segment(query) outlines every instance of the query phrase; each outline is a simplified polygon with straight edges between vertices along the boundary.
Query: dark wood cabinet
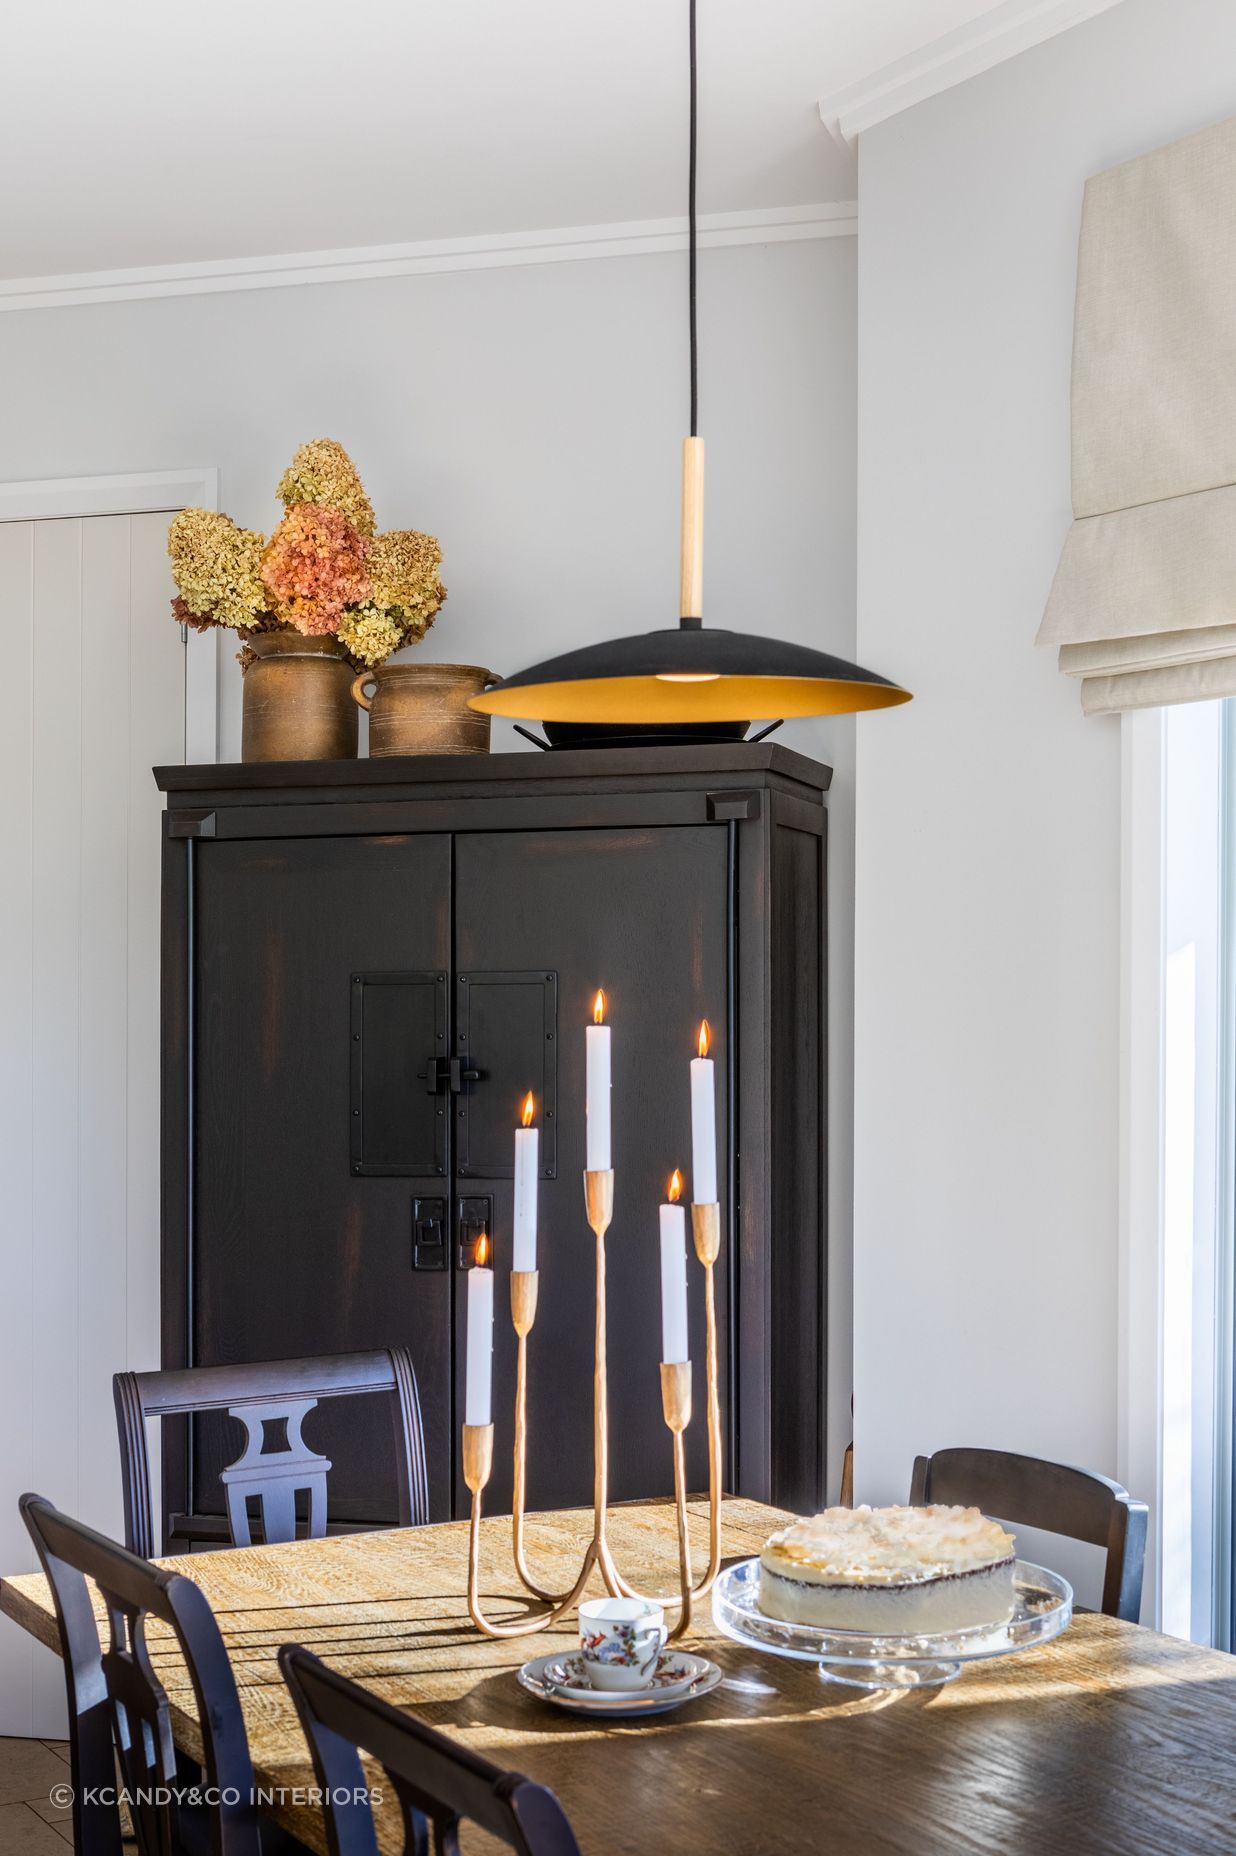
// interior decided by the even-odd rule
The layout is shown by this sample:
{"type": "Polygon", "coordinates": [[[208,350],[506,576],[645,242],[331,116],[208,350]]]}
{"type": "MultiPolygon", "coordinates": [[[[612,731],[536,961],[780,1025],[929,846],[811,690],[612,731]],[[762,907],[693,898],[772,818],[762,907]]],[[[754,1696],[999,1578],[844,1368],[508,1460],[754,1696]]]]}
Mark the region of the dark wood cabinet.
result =
{"type": "MultiPolygon", "coordinates": [[[[669,1492],[673,1477],[659,1394],[660,1317],[656,1209],[675,1164],[690,1178],[689,1063],[701,1017],[714,1029],[725,1245],[719,1270],[728,1483],[739,1492],[803,1509],[818,1503],[823,1478],[825,769],[779,746],[726,747],[158,769],[164,792],[163,1365],[206,1364],[405,1344],[415,1357],[424,1411],[432,1513],[445,1518],[466,1502],[456,1451],[463,1392],[465,1277],[480,1230],[492,1232],[498,1281],[494,1397],[499,1440],[489,1508],[507,1504],[514,1339],[507,1316],[514,1130],[524,1092],[533,1090],[541,1132],[539,1317],[531,1339],[529,1503],[536,1508],[589,1501],[591,1493],[592,1242],[582,1205],[584,1032],[596,988],[605,988],[613,1030],[615,1214],[608,1245],[612,1497],[618,1500],[669,1492]]],[[[332,1461],[332,1519],[363,1525],[395,1511],[386,1450],[362,1401],[314,1412],[306,1434],[332,1461]]],[[[214,1418],[167,1440],[164,1483],[166,1511],[180,1540],[209,1534],[220,1468],[234,1452],[226,1421],[214,1418]]],[[[692,1357],[703,1363],[701,1271],[691,1271],[692,1357]]],[[[692,1485],[707,1481],[703,1418],[688,1433],[692,1485]]]]}

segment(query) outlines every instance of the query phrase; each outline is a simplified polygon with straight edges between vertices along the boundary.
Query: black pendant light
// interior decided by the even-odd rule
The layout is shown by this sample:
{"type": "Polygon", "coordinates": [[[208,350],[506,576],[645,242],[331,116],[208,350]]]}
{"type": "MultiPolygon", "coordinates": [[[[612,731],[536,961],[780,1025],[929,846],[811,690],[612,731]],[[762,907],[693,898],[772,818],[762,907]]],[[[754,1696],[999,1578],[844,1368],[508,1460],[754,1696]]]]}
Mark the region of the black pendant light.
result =
{"type": "Polygon", "coordinates": [[[702,625],[703,441],[698,435],[698,354],[696,312],[697,230],[696,219],[697,110],[696,3],[689,0],[690,89],[688,213],[689,224],[690,432],[683,449],[681,617],[678,626],[583,647],[546,661],[503,680],[470,702],[473,708],[489,714],[541,720],[553,746],[621,745],[639,741],[703,741],[743,738],[752,718],[840,714],[893,706],[910,699],[910,693],[893,682],[846,660],[797,644],[702,625]]]}

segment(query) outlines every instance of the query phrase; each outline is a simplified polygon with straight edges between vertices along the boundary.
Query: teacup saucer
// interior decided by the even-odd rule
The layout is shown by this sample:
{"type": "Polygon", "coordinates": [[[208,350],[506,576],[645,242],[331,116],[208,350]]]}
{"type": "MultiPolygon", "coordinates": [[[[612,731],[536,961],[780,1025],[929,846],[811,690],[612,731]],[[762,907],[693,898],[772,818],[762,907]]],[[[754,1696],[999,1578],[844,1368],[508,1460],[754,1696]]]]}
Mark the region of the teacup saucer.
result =
{"type": "Polygon", "coordinates": [[[624,1691],[600,1690],[589,1687],[583,1657],[560,1652],[534,1659],[520,1669],[517,1677],[523,1687],[537,1698],[579,1713],[616,1717],[660,1714],[711,1691],[721,1679],[721,1669],[706,1659],[677,1651],[663,1652],[651,1680],[646,1688],[624,1691]]]}

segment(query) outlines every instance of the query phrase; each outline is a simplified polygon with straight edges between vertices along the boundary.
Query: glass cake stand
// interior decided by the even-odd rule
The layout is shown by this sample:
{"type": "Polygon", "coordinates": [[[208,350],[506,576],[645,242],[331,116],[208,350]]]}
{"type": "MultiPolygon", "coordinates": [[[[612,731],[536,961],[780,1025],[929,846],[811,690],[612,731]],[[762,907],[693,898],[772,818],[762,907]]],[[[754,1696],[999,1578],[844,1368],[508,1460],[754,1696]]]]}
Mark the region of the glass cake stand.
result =
{"type": "Polygon", "coordinates": [[[775,1655],[818,1663],[821,1679],[867,1690],[893,1690],[942,1684],[957,1678],[964,1663],[1007,1654],[1049,1642],[1067,1628],[1073,1615],[1073,1588],[1058,1574],[1019,1559],[1014,1566],[1014,1611],[1005,1622],[993,1626],[981,1625],[938,1636],[875,1636],[790,1623],[766,1615],[758,1608],[760,1561],[754,1557],[728,1568],[717,1577],[712,1596],[713,1619],[722,1633],[736,1642],[775,1655]]]}

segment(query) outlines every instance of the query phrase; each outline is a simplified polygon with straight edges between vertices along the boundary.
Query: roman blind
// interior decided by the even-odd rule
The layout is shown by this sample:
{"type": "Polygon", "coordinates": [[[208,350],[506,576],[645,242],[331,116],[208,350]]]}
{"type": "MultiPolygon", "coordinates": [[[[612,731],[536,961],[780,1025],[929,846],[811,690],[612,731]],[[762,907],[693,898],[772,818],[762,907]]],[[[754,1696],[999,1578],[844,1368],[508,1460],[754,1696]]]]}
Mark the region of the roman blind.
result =
{"type": "Polygon", "coordinates": [[[1058,647],[1061,670],[1082,680],[1082,706],[1089,714],[1236,695],[1236,120],[1230,120],[1093,178],[1086,184],[1079,254],[1072,373],[1072,486],[1074,515],[1037,637],[1058,647]]]}

